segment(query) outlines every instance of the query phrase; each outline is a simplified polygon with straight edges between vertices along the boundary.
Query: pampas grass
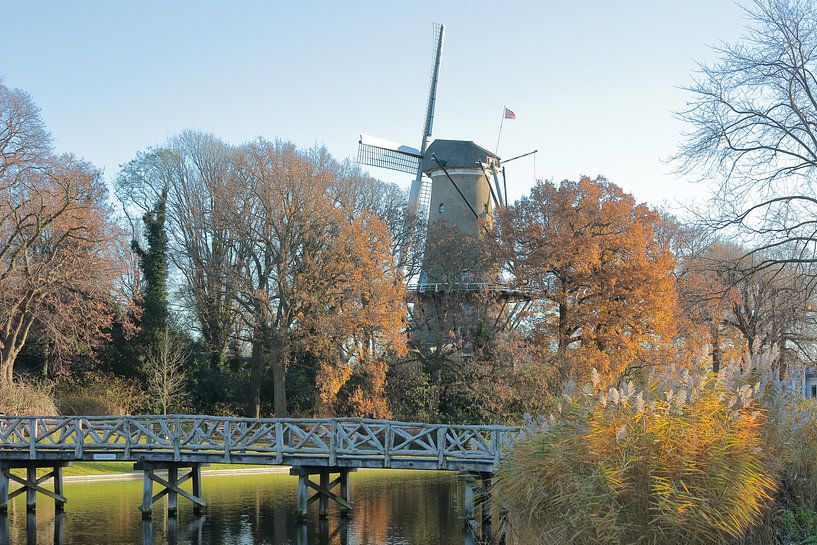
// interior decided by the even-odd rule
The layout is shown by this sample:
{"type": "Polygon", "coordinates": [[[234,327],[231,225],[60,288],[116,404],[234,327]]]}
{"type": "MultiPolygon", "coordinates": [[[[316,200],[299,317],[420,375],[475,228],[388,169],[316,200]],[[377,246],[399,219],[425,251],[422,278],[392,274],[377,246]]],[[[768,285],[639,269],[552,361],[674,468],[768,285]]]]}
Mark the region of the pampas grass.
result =
{"type": "Polygon", "coordinates": [[[498,502],[509,510],[510,529],[522,543],[544,545],[703,544],[728,544],[741,538],[762,519],[778,488],[765,448],[766,412],[758,401],[759,384],[734,384],[708,373],[693,374],[672,370],[652,373],[640,388],[631,383],[602,392],[597,378],[580,389],[568,383],[563,396],[554,403],[554,414],[528,427],[528,436],[501,466],[496,489],[498,502]]]}

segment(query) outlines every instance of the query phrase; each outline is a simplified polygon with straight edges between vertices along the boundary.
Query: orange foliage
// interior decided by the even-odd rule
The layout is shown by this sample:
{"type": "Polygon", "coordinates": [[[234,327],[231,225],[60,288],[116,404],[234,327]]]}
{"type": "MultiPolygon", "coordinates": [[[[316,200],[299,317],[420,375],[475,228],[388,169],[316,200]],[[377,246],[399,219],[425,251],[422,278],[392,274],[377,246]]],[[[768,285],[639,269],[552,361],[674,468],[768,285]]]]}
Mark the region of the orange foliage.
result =
{"type": "MultiPolygon", "coordinates": [[[[276,385],[275,398],[277,416],[286,412],[283,378],[293,353],[302,351],[318,358],[321,371],[317,378],[319,412],[327,414],[343,410],[337,399],[350,380],[357,378],[365,397],[371,401],[384,395],[380,378],[367,376],[369,372],[380,373],[380,365],[388,355],[402,355],[405,351],[405,289],[395,269],[390,231],[384,221],[368,209],[358,210],[344,193],[347,189],[323,163],[287,144],[260,141],[243,147],[237,159],[242,183],[239,213],[245,237],[250,243],[242,259],[246,268],[239,281],[239,297],[250,311],[247,322],[254,330],[254,342],[259,349],[269,350],[276,385]]],[[[359,409],[368,416],[387,416],[387,412],[373,407],[386,407],[384,401],[367,407],[351,404],[356,415],[359,409]]]]}
{"type": "Polygon", "coordinates": [[[317,381],[324,410],[345,412],[360,416],[390,417],[385,395],[386,355],[391,354],[398,357],[406,353],[405,330],[404,287],[397,277],[390,249],[391,238],[384,222],[370,214],[364,213],[357,217],[340,221],[336,236],[328,249],[321,275],[300,278],[298,284],[303,290],[300,296],[311,301],[304,307],[309,309],[299,319],[308,335],[304,338],[304,345],[324,362],[317,381]],[[345,410],[336,406],[337,393],[354,374],[358,374],[363,381],[355,387],[345,410]],[[335,280],[326,283],[326,274],[335,280]]]}
{"type": "Polygon", "coordinates": [[[517,283],[536,293],[539,303],[533,310],[531,318],[538,332],[550,340],[563,371],[577,378],[587,377],[593,367],[611,377],[634,363],[654,360],[657,352],[670,344],[676,329],[675,312],[677,301],[673,275],[676,259],[657,239],[655,230],[661,219],[657,213],[605,180],[585,178],[577,182],[539,182],[528,196],[507,210],[501,219],[507,257],[517,283]]]}

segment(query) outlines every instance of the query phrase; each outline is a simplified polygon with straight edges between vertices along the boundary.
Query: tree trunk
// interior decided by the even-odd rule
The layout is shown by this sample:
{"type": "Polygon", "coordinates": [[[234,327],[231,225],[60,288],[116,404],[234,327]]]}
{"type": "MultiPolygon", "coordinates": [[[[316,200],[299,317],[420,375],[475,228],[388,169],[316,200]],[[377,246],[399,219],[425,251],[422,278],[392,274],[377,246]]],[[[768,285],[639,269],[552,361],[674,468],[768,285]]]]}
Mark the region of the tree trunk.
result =
{"type": "Polygon", "coordinates": [[[786,350],[786,337],[781,335],[778,340],[778,361],[777,365],[778,369],[778,380],[782,381],[785,380],[787,373],[786,350]]]}
{"type": "Polygon", "coordinates": [[[562,371],[566,371],[568,370],[566,354],[569,342],[569,337],[567,329],[567,306],[565,303],[559,302],[559,309],[558,338],[557,352],[559,364],[562,366],[562,371]]]}
{"type": "Polygon", "coordinates": [[[722,362],[722,353],[720,345],[720,330],[719,325],[716,324],[711,327],[712,341],[712,372],[719,373],[722,362]]]}
{"type": "Polygon", "coordinates": [[[261,404],[260,400],[261,396],[262,365],[263,351],[261,338],[256,337],[253,341],[251,360],[250,393],[250,398],[248,401],[248,416],[258,418],[260,417],[261,404]]]}
{"type": "Polygon", "coordinates": [[[288,416],[287,410],[286,387],[285,379],[286,377],[287,351],[277,344],[271,352],[271,363],[273,378],[273,397],[275,417],[280,418],[284,418],[288,416]]]}
{"type": "Polygon", "coordinates": [[[430,374],[431,384],[434,386],[432,399],[434,419],[440,422],[441,410],[442,380],[442,362],[437,360],[435,356],[433,367],[430,374]]]}
{"type": "Polygon", "coordinates": [[[13,381],[13,371],[16,358],[20,350],[15,348],[11,341],[7,341],[6,346],[2,349],[0,349],[0,385],[10,386],[13,381]]]}
{"type": "Polygon", "coordinates": [[[0,386],[7,386],[11,385],[13,376],[13,359],[9,359],[4,356],[0,360],[0,386]]]}

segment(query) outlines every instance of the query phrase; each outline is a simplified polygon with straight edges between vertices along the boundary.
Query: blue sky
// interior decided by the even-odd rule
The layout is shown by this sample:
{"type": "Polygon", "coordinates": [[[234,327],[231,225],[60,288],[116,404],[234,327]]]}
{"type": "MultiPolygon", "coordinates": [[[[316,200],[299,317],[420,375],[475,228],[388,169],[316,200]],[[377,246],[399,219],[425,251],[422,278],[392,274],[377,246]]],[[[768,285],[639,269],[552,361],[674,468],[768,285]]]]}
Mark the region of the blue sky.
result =
{"type": "MultiPolygon", "coordinates": [[[[432,21],[441,21],[447,26],[434,137],[471,139],[491,149],[495,146],[503,104],[515,111],[519,119],[506,122],[499,152],[506,157],[537,149],[536,176],[557,179],[603,174],[640,199],[655,205],[704,196],[705,188],[676,177],[662,160],[672,154],[685,127],[671,116],[690,97],[678,87],[689,82],[696,60],[713,60],[709,46],[739,38],[746,20],[739,6],[728,0],[649,1],[427,2],[275,2],[145,1],[135,2],[3,2],[0,17],[15,23],[3,25],[0,77],[7,85],[28,91],[40,107],[59,151],[70,151],[103,168],[108,179],[138,151],[161,142],[186,128],[203,129],[235,144],[258,137],[290,139],[303,147],[323,143],[338,157],[354,156],[359,132],[418,147],[432,59],[432,21]]],[[[516,198],[532,186],[534,162],[525,158],[509,165],[509,196],[516,198]]],[[[372,174],[407,186],[411,177],[373,170],[372,174]]]]}

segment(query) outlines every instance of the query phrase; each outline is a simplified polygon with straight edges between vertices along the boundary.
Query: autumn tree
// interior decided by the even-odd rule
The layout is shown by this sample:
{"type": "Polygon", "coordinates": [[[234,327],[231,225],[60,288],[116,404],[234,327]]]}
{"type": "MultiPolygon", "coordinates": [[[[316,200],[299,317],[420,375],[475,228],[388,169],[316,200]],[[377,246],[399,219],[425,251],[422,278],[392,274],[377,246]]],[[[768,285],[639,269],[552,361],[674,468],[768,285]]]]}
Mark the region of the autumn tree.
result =
{"type": "Polygon", "coordinates": [[[52,347],[55,355],[62,356],[95,340],[111,322],[122,264],[117,249],[121,242],[116,228],[111,222],[105,186],[98,171],[88,164],[69,156],[54,156],[51,152],[48,137],[36,108],[27,94],[0,85],[0,263],[0,383],[12,383],[15,362],[35,326],[52,347]]]}
{"type": "MultiPolygon", "coordinates": [[[[388,230],[382,220],[365,210],[347,206],[337,195],[337,181],[330,169],[287,143],[259,141],[241,147],[236,157],[236,169],[240,182],[235,211],[236,253],[241,258],[237,276],[237,299],[243,311],[244,329],[249,331],[252,348],[254,408],[257,415],[260,408],[260,375],[269,367],[273,376],[273,399],[276,417],[287,415],[286,374],[295,357],[305,351],[320,359],[321,368],[317,386],[324,407],[332,407],[340,390],[356,370],[364,369],[370,394],[384,391],[383,353],[400,349],[403,308],[402,286],[396,280],[388,230]]],[[[383,415],[383,407],[368,407],[364,384],[351,401],[364,413],[383,415]]]]}
{"type": "Polygon", "coordinates": [[[558,185],[543,181],[537,183],[529,194],[500,216],[504,255],[509,273],[517,286],[531,294],[535,301],[527,319],[532,334],[549,348],[556,363],[563,373],[574,378],[587,377],[593,367],[612,378],[635,363],[649,363],[655,360],[654,353],[671,341],[675,331],[674,317],[677,300],[672,274],[676,258],[657,240],[655,230],[660,218],[658,214],[603,178],[592,180],[585,177],[576,182],[565,181],[558,185]]]}
{"type": "Polygon", "coordinates": [[[680,306],[679,326],[681,330],[682,349],[685,357],[693,363],[701,364],[699,357],[708,349],[712,372],[719,372],[723,364],[732,361],[740,361],[743,355],[744,344],[735,325],[735,310],[744,308],[745,304],[737,287],[730,282],[728,273],[730,268],[727,257],[732,249],[723,244],[714,244],[700,251],[683,256],[678,271],[677,282],[680,306]]]}
{"type": "Polygon", "coordinates": [[[336,180],[333,191],[334,198],[356,216],[364,212],[373,214],[385,223],[390,234],[391,242],[391,250],[396,270],[405,278],[419,275],[425,242],[424,223],[408,209],[408,192],[393,183],[387,183],[369,176],[362,172],[359,165],[346,161],[342,163],[333,163],[324,159],[323,161],[333,174],[336,180]]]}

